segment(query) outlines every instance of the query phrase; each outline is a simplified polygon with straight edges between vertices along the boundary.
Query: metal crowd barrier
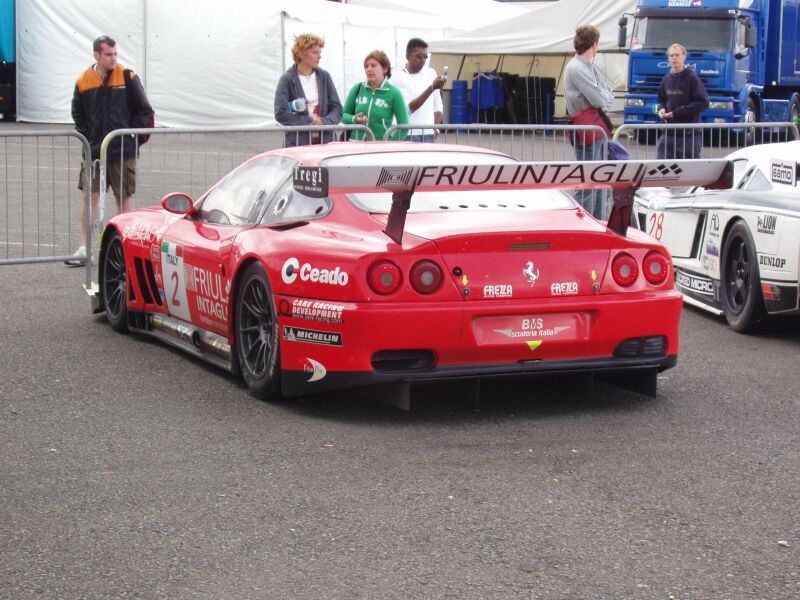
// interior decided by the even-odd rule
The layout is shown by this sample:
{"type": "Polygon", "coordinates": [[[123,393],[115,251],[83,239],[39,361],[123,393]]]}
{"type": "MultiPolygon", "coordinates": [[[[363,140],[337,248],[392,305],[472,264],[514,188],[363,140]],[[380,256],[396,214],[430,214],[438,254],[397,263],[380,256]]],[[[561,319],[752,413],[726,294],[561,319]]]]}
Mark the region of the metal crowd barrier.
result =
{"type": "Polygon", "coordinates": [[[119,129],[108,134],[101,144],[99,165],[101,182],[100,213],[97,222],[105,221],[108,195],[113,195],[102,183],[107,180],[108,166],[108,149],[113,140],[125,136],[150,136],[149,141],[139,147],[136,165],[136,190],[132,195],[134,208],[157,204],[166,193],[176,191],[187,193],[196,199],[235,167],[256,154],[284,147],[288,137],[321,132],[341,137],[351,131],[363,131],[370,140],[374,140],[374,134],[364,125],[327,125],[323,126],[288,127],[278,126],[223,128],[171,128],[119,129]]]}
{"type": "MultiPolygon", "coordinates": [[[[322,126],[287,127],[283,126],[220,128],[159,128],[119,129],[108,134],[101,144],[99,164],[100,189],[99,210],[93,224],[94,232],[103,232],[109,205],[108,196],[114,192],[106,189],[108,174],[108,147],[114,139],[129,136],[149,136],[148,142],[138,147],[136,166],[136,185],[131,200],[132,208],[156,205],[165,194],[174,191],[185,192],[196,200],[215,183],[234,168],[254,155],[284,147],[290,138],[327,132],[343,140],[352,131],[362,131],[371,142],[376,138],[365,125],[326,125],[322,126]]],[[[87,261],[87,293],[94,294],[97,290],[87,261]]],[[[122,189],[122,172],[118,188],[122,189]]],[[[122,155],[122,160],[130,157],[122,155]]]]}
{"type": "Polygon", "coordinates": [[[383,139],[387,140],[400,131],[405,131],[433,129],[438,131],[434,142],[461,144],[491,149],[503,152],[523,161],[544,161],[575,160],[575,152],[570,140],[572,135],[579,133],[590,133],[598,137],[603,149],[603,156],[609,139],[602,127],[591,125],[554,125],[548,124],[534,125],[486,124],[429,124],[425,125],[395,124],[387,130],[383,139]]]}
{"type": "Polygon", "coordinates": [[[742,147],[765,143],[790,141],[800,139],[797,126],[787,122],[753,122],[751,123],[734,123],[650,124],[623,124],[615,130],[613,140],[623,143],[633,158],[639,160],[689,158],[721,158],[742,147]]]}
{"type": "Polygon", "coordinates": [[[44,130],[24,132],[0,132],[0,249],[0,265],[59,262],[69,259],[73,250],[78,246],[81,209],[85,209],[87,232],[90,218],[90,186],[86,184],[84,193],[77,189],[81,161],[90,155],[90,144],[80,133],[67,130],[44,130]]]}

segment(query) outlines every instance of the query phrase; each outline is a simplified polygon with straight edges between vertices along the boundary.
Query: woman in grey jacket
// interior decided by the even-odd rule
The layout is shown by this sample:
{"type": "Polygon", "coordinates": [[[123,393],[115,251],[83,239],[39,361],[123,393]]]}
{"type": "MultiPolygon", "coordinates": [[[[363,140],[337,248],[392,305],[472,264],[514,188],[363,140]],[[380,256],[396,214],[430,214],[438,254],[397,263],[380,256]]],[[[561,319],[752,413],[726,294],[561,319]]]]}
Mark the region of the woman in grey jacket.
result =
{"type": "MultiPolygon", "coordinates": [[[[314,126],[339,124],[342,116],[342,106],[335,86],[329,73],[318,66],[325,42],[323,38],[311,33],[305,33],[295,37],[292,53],[295,64],[282,75],[277,86],[274,104],[275,119],[281,124],[287,126],[314,126]]],[[[329,142],[335,139],[335,132],[286,132],[285,147],[329,142]]]]}

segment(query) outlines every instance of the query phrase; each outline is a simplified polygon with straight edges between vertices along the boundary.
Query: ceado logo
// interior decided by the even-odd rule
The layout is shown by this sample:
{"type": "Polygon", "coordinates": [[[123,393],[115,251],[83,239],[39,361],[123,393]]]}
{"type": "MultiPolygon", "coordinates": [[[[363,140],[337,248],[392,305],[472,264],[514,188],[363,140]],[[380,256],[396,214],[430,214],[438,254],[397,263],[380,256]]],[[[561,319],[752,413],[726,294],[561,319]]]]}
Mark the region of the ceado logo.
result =
{"type": "Polygon", "coordinates": [[[297,258],[291,257],[284,262],[281,273],[283,283],[290,284],[294,283],[299,275],[301,281],[339,286],[347,286],[349,279],[349,275],[345,272],[340,270],[338,266],[333,269],[320,269],[313,266],[309,263],[303,263],[302,266],[297,258]]]}

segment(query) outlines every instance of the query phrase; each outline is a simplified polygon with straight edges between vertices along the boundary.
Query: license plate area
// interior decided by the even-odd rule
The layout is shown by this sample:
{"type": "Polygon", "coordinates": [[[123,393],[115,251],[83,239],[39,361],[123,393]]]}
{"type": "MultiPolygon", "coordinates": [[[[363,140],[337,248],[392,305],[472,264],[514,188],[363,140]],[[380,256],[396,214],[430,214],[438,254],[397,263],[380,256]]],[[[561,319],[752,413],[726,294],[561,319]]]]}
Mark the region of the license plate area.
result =
{"type": "Polygon", "coordinates": [[[474,317],[472,325],[474,335],[478,345],[487,346],[496,346],[523,341],[544,340],[558,342],[571,342],[587,340],[591,329],[591,315],[587,312],[577,312],[575,313],[556,313],[486,316],[474,317]]]}

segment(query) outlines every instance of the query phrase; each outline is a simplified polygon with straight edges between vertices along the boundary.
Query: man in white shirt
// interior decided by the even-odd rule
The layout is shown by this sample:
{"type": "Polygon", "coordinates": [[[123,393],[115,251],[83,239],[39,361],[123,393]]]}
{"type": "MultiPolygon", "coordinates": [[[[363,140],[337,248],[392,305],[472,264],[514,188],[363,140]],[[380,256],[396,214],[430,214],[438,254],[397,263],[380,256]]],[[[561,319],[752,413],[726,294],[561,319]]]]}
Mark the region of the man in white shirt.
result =
{"type": "MultiPolygon", "coordinates": [[[[446,84],[446,76],[438,77],[433,69],[425,66],[429,56],[427,51],[428,45],[423,39],[413,38],[408,41],[406,54],[407,62],[404,69],[392,75],[390,82],[401,90],[408,105],[410,121],[411,125],[424,125],[439,124],[443,122],[443,108],[440,90],[446,84]]],[[[419,128],[411,130],[407,140],[421,142],[434,142],[436,130],[429,128],[419,128]]]]}

